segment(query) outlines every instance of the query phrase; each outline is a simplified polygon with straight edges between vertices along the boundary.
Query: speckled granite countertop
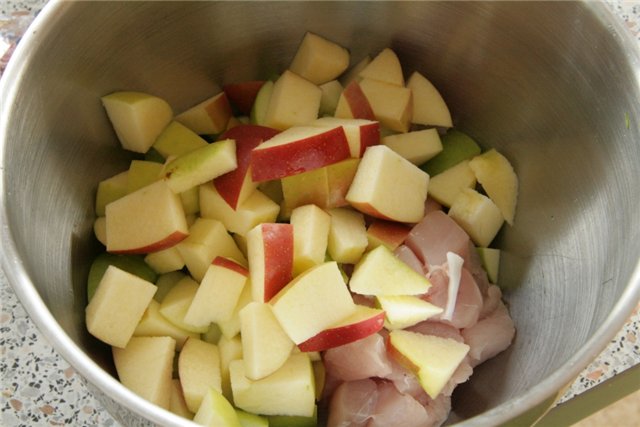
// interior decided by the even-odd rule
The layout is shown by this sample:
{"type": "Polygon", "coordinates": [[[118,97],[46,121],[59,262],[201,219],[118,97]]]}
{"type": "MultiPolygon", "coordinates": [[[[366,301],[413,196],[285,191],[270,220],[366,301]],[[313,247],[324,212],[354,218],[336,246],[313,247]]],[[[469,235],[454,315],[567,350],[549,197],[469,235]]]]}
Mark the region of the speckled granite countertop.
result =
{"type": "MultiPolygon", "coordinates": [[[[1,414],[0,425],[8,427],[53,425],[119,426],[87,389],[79,376],[48,343],[29,318],[10,287],[4,274],[0,269],[0,365],[1,383],[0,408],[1,414]]],[[[565,401],[633,366],[640,363],[640,305],[622,329],[595,361],[588,366],[560,400],[565,401]]],[[[17,42],[47,0],[2,0],[0,4],[0,72],[2,72],[17,42]]],[[[640,44],[640,1],[628,1],[618,0],[606,2],[625,24],[640,44]]]]}

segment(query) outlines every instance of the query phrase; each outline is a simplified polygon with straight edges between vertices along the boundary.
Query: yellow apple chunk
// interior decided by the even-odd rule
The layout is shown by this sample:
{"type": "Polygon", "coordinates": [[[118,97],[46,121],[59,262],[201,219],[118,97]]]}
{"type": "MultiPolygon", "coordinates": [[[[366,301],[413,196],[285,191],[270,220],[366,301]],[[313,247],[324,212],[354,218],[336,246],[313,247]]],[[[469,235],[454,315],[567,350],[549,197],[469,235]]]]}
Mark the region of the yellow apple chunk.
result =
{"type": "Polygon", "coordinates": [[[238,336],[241,328],[241,325],[239,313],[246,305],[253,301],[252,290],[252,286],[245,286],[239,298],[238,302],[230,319],[226,321],[221,321],[217,323],[222,333],[223,337],[230,339],[238,336]]]}
{"type": "Polygon", "coordinates": [[[315,410],[315,393],[314,374],[311,362],[307,354],[303,353],[299,353],[291,355],[282,367],[272,374],[259,380],[253,381],[246,377],[244,370],[244,362],[240,360],[233,360],[230,365],[230,376],[234,402],[236,407],[249,412],[267,415],[282,415],[311,417],[315,410]]]}
{"type": "Polygon", "coordinates": [[[149,401],[165,409],[169,409],[171,396],[172,367],[175,353],[175,339],[168,337],[133,337],[124,349],[113,347],[112,352],[115,366],[120,382],[127,388],[149,401]]]}
{"type": "Polygon", "coordinates": [[[203,147],[207,145],[206,141],[186,126],[176,121],[172,121],[163,131],[158,137],[152,147],[161,154],[166,159],[175,156],[179,156],[203,147]]]}
{"type": "Polygon", "coordinates": [[[177,327],[190,332],[199,333],[205,333],[208,329],[208,325],[204,326],[197,326],[186,323],[184,319],[189,308],[198,289],[198,283],[188,276],[176,283],[173,287],[167,294],[162,301],[159,310],[162,315],[177,327]]]}
{"type": "Polygon", "coordinates": [[[174,271],[168,273],[160,274],[156,281],[157,291],[154,296],[154,300],[158,302],[162,302],[162,301],[169,291],[181,280],[187,276],[182,271],[174,271]]]}
{"type": "Polygon", "coordinates": [[[429,280],[424,276],[416,272],[398,258],[382,244],[366,254],[356,266],[349,282],[349,286],[352,292],[364,295],[383,296],[410,295],[421,295],[427,292],[431,286],[429,280]]]}
{"type": "Polygon", "coordinates": [[[518,179],[508,159],[494,149],[492,149],[474,158],[470,161],[469,165],[475,174],[477,179],[489,197],[499,208],[506,222],[511,225],[513,224],[518,194],[518,179]]]}
{"type": "Polygon", "coordinates": [[[156,162],[141,160],[133,160],[130,165],[129,169],[127,185],[127,194],[151,184],[160,179],[160,176],[163,166],[162,164],[156,162]]]}
{"type": "Polygon", "coordinates": [[[223,427],[243,427],[235,410],[229,401],[218,391],[214,389],[209,389],[206,393],[196,414],[193,419],[194,423],[205,426],[223,427]]]}
{"type": "Polygon", "coordinates": [[[342,86],[338,80],[332,80],[319,86],[322,92],[319,110],[319,115],[327,115],[331,116],[334,115],[341,94],[343,90],[342,86]]]}
{"type": "Polygon", "coordinates": [[[389,333],[390,352],[394,355],[411,370],[417,373],[420,383],[429,396],[434,399],[438,396],[468,352],[469,346],[449,338],[444,338],[402,330],[394,330],[389,333]]]}
{"type": "Polygon", "coordinates": [[[167,102],[159,98],[145,93],[124,91],[126,92],[116,92],[102,97],[102,103],[118,137],[124,149],[144,154],[152,145],[158,136],[171,120],[173,116],[172,110],[167,102]]]}
{"type": "Polygon", "coordinates": [[[226,95],[223,91],[215,95],[179,114],[174,118],[197,134],[217,134],[225,130],[228,122],[232,115],[232,111],[226,95]]]}
{"type": "Polygon", "coordinates": [[[412,96],[411,91],[407,88],[389,83],[366,78],[359,83],[362,91],[366,97],[376,118],[384,126],[392,130],[399,132],[408,132],[412,111],[412,96]]]}
{"type": "Polygon", "coordinates": [[[147,254],[144,259],[147,264],[157,273],[162,274],[182,269],[184,266],[184,262],[176,246],[173,246],[169,248],[147,254]]]}
{"type": "Polygon", "coordinates": [[[478,246],[488,246],[494,238],[502,226],[504,219],[499,209],[491,199],[479,193],[472,189],[465,189],[460,192],[451,206],[448,214],[453,219],[464,229],[478,246]]]}
{"type": "Polygon", "coordinates": [[[307,32],[304,37],[297,51],[289,68],[291,71],[317,85],[323,84],[336,78],[348,68],[350,56],[348,50],[339,45],[313,33],[307,32]]]}
{"type": "Polygon", "coordinates": [[[143,315],[140,321],[133,332],[133,336],[144,337],[154,337],[168,336],[172,338],[176,341],[176,350],[180,351],[188,338],[199,338],[199,334],[194,332],[190,332],[175,325],[165,318],[160,312],[160,302],[152,300],[143,315]]]}
{"type": "Polygon", "coordinates": [[[101,181],[98,185],[96,197],[95,210],[97,216],[105,216],[105,209],[106,205],[113,201],[117,200],[128,194],[128,170],[101,181]]]}
{"type": "Polygon", "coordinates": [[[294,344],[284,331],[273,313],[271,306],[265,303],[251,302],[240,311],[241,336],[244,365],[244,370],[246,377],[252,380],[257,380],[265,377],[276,371],[286,362],[293,348],[294,344]]]}
{"type": "Polygon", "coordinates": [[[416,166],[389,148],[383,145],[369,147],[361,160],[350,188],[345,199],[354,207],[364,213],[382,219],[392,220],[400,222],[416,223],[420,221],[424,215],[424,205],[427,195],[429,176],[416,166]]]}
{"type": "Polygon", "coordinates": [[[188,339],[179,355],[178,364],[178,372],[187,406],[191,412],[197,412],[204,397],[211,387],[221,393],[220,358],[217,346],[197,339],[188,339]]]}
{"type": "Polygon", "coordinates": [[[207,183],[200,186],[200,193],[201,214],[203,218],[211,218],[222,222],[229,232],[235,233],[245,236],[253,228],[261,223],[275,222],[280,211],[280,206],[274,202],[259,190],[254,190],[248,198],[238,205],[235,210],[228,204],[213,185],[207,183]]]}
{"type": "Polygon", "coordinates": [[[247,283],[249,272],[242,266],[231,260],[221,257],[217,257],[208,268],[185,316],[184,321],[189,324],[196,326],[206,326],[213,322],[225,321],[230,319],[244,287],[247,283]]]}
{"type": "Polygon", "coordinates": [[[431,177],[429,184],[428,191],[429,196],[442,205],[447,207],[451,207],[460,192],[464,189],[473,189],[476,184],[476,176],[469,166],[469,161],[465,160],[435,176],[431,177]]]}
{"type": "Polygon", "coordinates": [[[328,262],[312,268],[298,276],[275,296],[271,301],[274,313],[285,331],[294,342],[298,344],[312,337],[350,315],[355,311],[355,305],[336,262],[328,262]]]}
{"type": "Polygon", "coordinates": [[[328,252],[330,257],[336,262],[341,263],[354,264],[358,262],[368,245],[367,233],[364,218],[362,214],[349,208],[335,208],[328,211],[331,218],[329,235],[328,236],[328,252]]]}
{"type": "Polygon", "coordinates": [[[224,335],[222,335],[217,343],[220,355],[221,377],[221,383],[223,395],[231,402],[233,402],[233,398],[230,379],[229,368],[230,363],[234,360],[238,360],[243,358],[243,348],[240,336],[239,335],[229,338],[224,335]]]}
{"type": "Polygon", "coordinates": [[[182,389],[179,379],[173,379],[171,382],[171,390],[169,410],[171,412],[182,417],[190,420],[193,419],[194,414],[189,410],[184,399],[184,395],[182,389]]]}
{"type": "Polygon", "coordinates": [[[435,156],[443,150],[441,141],[437,131],[435,128],[386,136],[382,138],[382,143],[412,163],[419,166],[435,156]]]}
{"type": "Polygon", "coordinates": [[[322,93],[318,86],[287,69],[274,84],[273,91],[269,100],[265,116],[265,125],[280,130],[284,130],[294,126],[309,123],[317,118],[319,110],[322,93]]]}
{"type": "Polygon", "coordinates": [[[107,269],[99,283],[95,293],[86,308],[86,323],[89,333],[102,341],[115,347],[124,348],[131,338],[137,325],[151,301],[157,289],[155,285],[132,274],[111,265],[107,269]]]}
{"type": "Polygon", "coordinates": [[[320,264],[324,261],[328,243],[329,230],[331,225],[331,216],[314,204],[297,207],[292,211],[290,221],[294,228],[294,251],[293,270],[295,276],[312,267],[320,264]]]}
{"type": "Polygon", "coordinates": [[[150,185],[142,188],[107,205],[106,212],[107,251],[115,253],[146,253],[161,250],[172,246],[182,240],[188,235],[188,230],[184,211],[179,196],[172,191],[165,181],[158,181],[150,185]]]}
{"type": "Polygon", "coordinates": [[[428,302],[416,296],[406,295],[397,295],[393,296],[377,296],[376,300],[379,306],[385,313],[385,327],[389,330],[407,328],[430,318],[443,312],[443,309],[428,302]]]}
{"type": "Polygon", "coordinates": [[[412,111],[411,122],[417,124],[446,127],[449,128],[453,126],[451,116],[448,108],[444,100],[438,91],[431,82],[418,72],[414,72],[409,79],[407,83],[407,88],[412,92],[412,111]]]}
{"type": "Polygon", "coordinates": [[[345,87],[353,81],[359,82],[362,78],[359,75],[361,71],[365,69],[372,60],[372,58],[368,55],[367,55],[345,73],[343,75],[340,79],[341,84],[345,87]]]}
{"type": "Polygon", "coordinates": [[[106,247],[107,240],[106,235],[106,217],[102,216],[95,219],[93,228],[94,234],[96,238],[102,245],[106,247]]]}
{"type": "Polygon", "coordinates": [[[359,73],[359,77],[363,79],[372,79],[392,84],[398,86],[404,86],[404,79],[401,65],[399,60],[394,51],[388,48],[385,48],[367,65],[359,73]]]}

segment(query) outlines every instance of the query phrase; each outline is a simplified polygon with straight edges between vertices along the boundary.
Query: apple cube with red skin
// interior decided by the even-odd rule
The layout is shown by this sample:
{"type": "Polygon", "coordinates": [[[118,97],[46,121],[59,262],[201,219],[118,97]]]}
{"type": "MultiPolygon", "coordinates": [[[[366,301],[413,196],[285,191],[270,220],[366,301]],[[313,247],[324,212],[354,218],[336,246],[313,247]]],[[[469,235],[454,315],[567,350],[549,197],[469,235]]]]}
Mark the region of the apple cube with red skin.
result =
{"type": "Polygon", "coordinates": [[[125,348],[112,347],[112,354],[119,380],[124,386],[145,399],[165,409],[170,409],[172,369],[175,352],[175,340],[170,337],[135,337],[130,340],[125,348]]]}
{"type": "Polygon", "coordinates": [[[416,374],[422,387],[432,399],[436,399],[468,352],[469,346],[450,338],[445,338],[402,330],[395,330],[390,332],[388,339],[387,348],[390,354],[401,364],[416,374]]]}
{"type": "Polygon", "coordinates": [[[319,110],[322,93],[319,87],[306,79],[288,70],[287,69],[278,79],[275,83],[269,100],[264,119],[266,126],[280,130],[284,130],[294,126],[299,126],[310,122],[317,118],[319,110]]]}
{"type": "Polygon", "coordinates": [[[370,250],[382,244],[392,251],[402,244],[409,234],[411,228],[405,224],[396,222],[374,219],[368,227],[367,232],[368,245],[367,249],[370,250]]]}
{"type": "Polygon", "coordinates": [[[375,117],[385,127],[398,132],[408,132],[413,107],[412,102],[412,92],[407,88],[382,81],[365,78],[358,84],[368,101],[375,117]]]}
{"type": "Polygon", "coordinates": [[[340,75],[348,68],[350,56],[348,50],[339,45],[311,32],[307,32],[301,42],[289,68],[293,72],[317,85],[323,84],[336,78],[340,75]]]}
{"type": "Polygon", "coordinates": [[[383,310],[368,307],[360,305],[357,305],[354,313],[336,324],[324,330],[303,342],[298,344],[298,348],[304,352],[323,351],[362,339],[377,332],[383,328],[385,314],[383,310]]]}
{"type": "Polygon", "coordinates": [[[371,104],[361,87],[358,81],[351,81],[344,89],[337,103],[334,115],[338,118],[373,120],[377,120],[371,104]]]}
{"type": "Polygon", "coordinates": [[[232,115],[232,110],[226,95],[223,91],[201,102],[176,116],[175,120],[181,123],[199,135],[203,135],[218,134],[226,129],[227,123],[232,115]]]}
{"type": "Polygon", "coordinates": [[[105,209],[106,217],[107,251],[115,253],[144,253],[153,252],[173,246],[188,236],[188,230],[183,207],[179,196],[173,192],[165,181],[161,180],[140,189],[108,204],[105,209]]]}
{"type": "Polygon", "coordinates": [[[350,157],[350,148],[344,129],[340,126],[329,128],[308,126],[292,127],[256,147],[251,154],[251,171],[253,180],[259,182],[282,178],[323,167],[346,159],[350,157]]]}
{"type": "Polygon", "coordinates": [[[110,264],[106,270],[96,289],[95,293],[86,308],[85,317],[88,332],[102,341],[115,347],[125,347],[131,338],[137,325],[151,301],[157,289],[154,284],[110,264]]]}
{"type": "Polygon", "coordinates": [[[439,126],[449,128],[453,126],[450,112],[444,100],[438,91],[431,82],[418,72],[414,72],[409,79],[407,83],[407,87],[412,93],[412,106],[411,123],[434,126],[439,126]]]}
{"type": "Polygon", "coordinates": [[[312,125],[317,126],[324,126],[329,127],[342,126],[345,132],[350,148],[351,157],[357,158],[361,157],[369,146],[378,145],[380,142],[380,131],[378,122],[364,119],[344,119],[333,117],[323,117],[313,122],[312,125]]]}
{"type": "Polygon", "coordinates": [[[270,305],[253,301],[246,306],[240,311],[241,333],[240,333],[242,344],[245,375],[252,380],[256,380],[266,377],[280,368],[288,359],[294,344],[285,332],[274,315],[270,305]]]}
{"type": "Polygon", "coordinates": [[[248,280],[249,273],[247,269],[234,261],[223,257],[216,257],[203,278],[184,318],[186,323],[196,326],[206,326],[213,322],[217,322],[229,320],[238,301],[242,291],[248,280]]]}
{"type": "Polygon", "coordinates": [[[292,224],[268,223],[263,223],[252,229],[247,235],[247,246],[250,276],[253,300],[259,302],[268,302],[291,280],[293,272],[294,236],[292,224]]]}
{"type": "Polygon", "coordinates": [[[354,207],[364,213],[378,218],[402,222],[415,223],[421,220],[424,215],[424,208],[427,192],[429,177],[425,172],[389,148],[383,145],[378,145],[367,149],[361,161],[349,191],[346,196],[346,200],[354,207]]]}
{"type": "Polygon", "coordinates": [[[359,76],[363,79],[372,79],[392,84],[398,86],[404,86],[404,80],[402,68],[399,59],[393,50],[389,48],[385,48],[365,67],[360,71],[359,76]]]}
{"type": "Polygon", "coordinates": [[[238,205],[242,203],[256,189],[257,185],[251,178],[249,169],[252,150],[261,143],[270,139],[280,132],[274,129],[257,125],[249,125],[241,124],[223,133],[220,137],[221,140],[226,139],[231,139],[235,140],[236,146],[236,158],[237,168],[214,179],[214,185],[219,193],[232,209],[236,209],[238,205]]]}
{"type": "Polygon", "coordinates": [[[123,148],[134,152],[143,153],[147,152],[158,136],[173,117],[173,111],[167,102],[160,98],[144,93],[138,92],[125,91],[111,93],[101,98],[104,107],[123,148]]]}
{"type": "Polygon", "coordinates": [[[265,82],[263,81],[245,81],[243,82],[227,84],[223,86],[223,90],[226,94],[229,101],[244,115],[249,116],[256,97],[259,91],[265,82]]]}
{"type": "Polygon", "coordinates": [[[187,406],[191,412],[197,412],[203,399],[210,388],[222,392],[221,383],[220,358],[217,346],[198,339],[188,339],[180,352],[178,360],[178,372],[187,406]]]}
{"type": "Polygon", "coordinates": [[[274,313],[285,331],[296,344],[303,342],[354,313],[355,305],[336,262],[327,262],[310,269],[299,275],[278,293],[271,301],[274,313]]]}

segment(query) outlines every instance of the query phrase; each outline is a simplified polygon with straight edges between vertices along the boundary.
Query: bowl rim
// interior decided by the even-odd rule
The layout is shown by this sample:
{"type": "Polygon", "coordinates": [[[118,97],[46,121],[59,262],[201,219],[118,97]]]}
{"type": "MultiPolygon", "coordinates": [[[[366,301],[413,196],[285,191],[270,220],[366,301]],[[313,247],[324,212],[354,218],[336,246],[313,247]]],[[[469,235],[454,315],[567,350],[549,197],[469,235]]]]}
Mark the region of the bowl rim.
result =
{"type": "MultiPolygon", "coordinates": [[[[30,318],[47,340],[74,370],[109,398],[145,419],[161,425],[190,427],[198,425],[151,403],[128,389],[90,358],[65,332],[44,303],[18,255],[17,246],[11,232],[5,202],[5,177],[3,169],[0,175],[0,243],[2,247],[0,262],[7,279],[30,318]]],[[[606,319],[579,351],[550,375],[523,394],[513,398],[492,409],[463,421],[456,425],[476,426],[497,425],[507,422],[540,404],[572,383],[584,368],[599,355],[613,337],[622,327],[632,311],[640,301],[640,258],[624,291],[606,319]]],[[[50,0],[36,17],[18,45],[0,81],[0,105],[12,105],[20,85],[22,72],[27,66],[34,51],[31,47],[36,46],[49,35],[56,23],[74,3],[61,0],[50,0]]],[[[615,15],[601,2],[581,1],[583,5],[615,36],[620,46],[627,54],[640,87],[640,49],[638,43],[615,15]]],[[[0,170],[5,158],[6,130],[8,126],[8,108],[0,110],[0,170]]]]}

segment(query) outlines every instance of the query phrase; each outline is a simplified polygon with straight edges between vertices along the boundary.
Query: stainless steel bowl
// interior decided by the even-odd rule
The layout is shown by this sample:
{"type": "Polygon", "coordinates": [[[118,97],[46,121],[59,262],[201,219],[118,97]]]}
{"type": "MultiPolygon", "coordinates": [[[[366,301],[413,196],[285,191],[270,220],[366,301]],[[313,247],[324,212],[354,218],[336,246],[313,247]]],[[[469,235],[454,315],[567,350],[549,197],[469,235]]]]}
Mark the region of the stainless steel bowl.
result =
{"type": "Polygon", "coordinates": [[[452,111],[455,125],[467,131],[486,147],[496,147],[512,160],[522,183],[516,223],[499,236],[503,254],[501,283],[512,288],[506,295],[519,332],[511,349],[478,368],[472,380],[455,394],[455,418],[468,426],[501,424],[551,398],[592,360],[618,331],[640,298],[640,55],[636,44],[600,3],[317,2],[130,3],[54,2],[46,6],[20,45],[2,81],[1,115],[2,265],[17,294],[38,327],[124,425],[142,425],[144,420],[165,425],[180,425],[180,419],[142,400],[115,381],[109,351],[84,330],[85,283],[89,262],[98,250],[91,233],[94,192],[98,181],[125,168],[129,158],[121,151],[98,97],[120,88],[146,91],[167,99],[177,112],[217,90],[221,83],[264,77],[287,66],[305,30],[315,31],[349,47],[355,60],[389,45],[398,53],[406,71],[420,70],[440,88],[452,111]]]}

